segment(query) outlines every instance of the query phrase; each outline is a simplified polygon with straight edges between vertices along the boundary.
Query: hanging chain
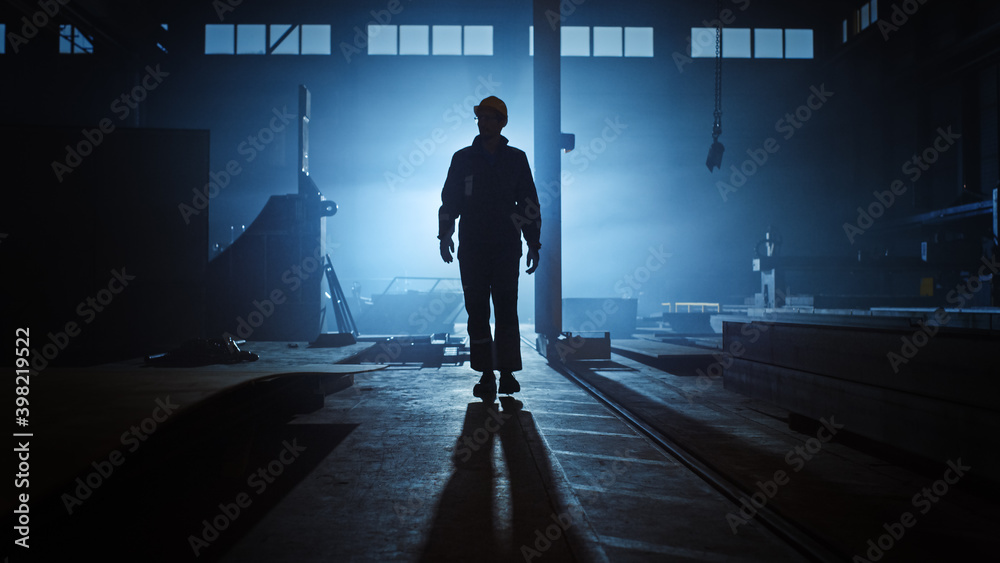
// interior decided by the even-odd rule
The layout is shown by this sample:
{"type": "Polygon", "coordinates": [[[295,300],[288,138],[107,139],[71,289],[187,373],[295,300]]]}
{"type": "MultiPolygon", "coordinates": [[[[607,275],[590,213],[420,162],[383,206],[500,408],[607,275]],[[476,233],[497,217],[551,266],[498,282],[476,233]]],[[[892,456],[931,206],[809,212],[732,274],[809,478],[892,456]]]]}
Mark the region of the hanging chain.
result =
{"type": "Polygon", "coordinates": [[[717,3],[716,66],[715,71],[715,100],[713,134],[713,140],[717,141],[722,131],[721,117],[722,113],[721,107],[722,97],[722,28],[723,24],[721,18],[723,6],[722,0],[718,0],[717,3]]]}

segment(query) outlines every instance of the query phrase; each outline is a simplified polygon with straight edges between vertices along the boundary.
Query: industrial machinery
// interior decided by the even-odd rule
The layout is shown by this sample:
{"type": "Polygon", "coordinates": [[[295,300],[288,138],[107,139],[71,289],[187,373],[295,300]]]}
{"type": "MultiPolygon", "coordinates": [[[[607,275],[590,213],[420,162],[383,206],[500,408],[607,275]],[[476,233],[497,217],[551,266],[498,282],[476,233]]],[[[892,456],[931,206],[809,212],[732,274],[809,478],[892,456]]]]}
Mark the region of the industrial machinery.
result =
{"type": "Polygon", "coordinates": [[[900,219],[885,225],[876,232],[878,243],[851,256],[781,256],[782,237],[770,229],[756,245],[752,270],[761,274],[761,285],[752,305],[759,308],[776,309],[791,307],[822,309],[923,308],[947,307],[959,308],[996,306],[1000,303],[995,275],[989,267],[996,255],[997,225],[997,197],[994,189],[993,200],[964,204],[900,219]]]}
{"type": "MultiPolygon", "coordinates": [[[[310,94],[306,86],[299,86],[298,142],[298,193],[272,196],[256,219],[238,239],[210,262],[208,268],[208,334],[230,334],[240,339],[303,341],[314,341],[319,335],[321,323],[321,281],[325,274],[331,282],[331,295],[343,297],[343,293],[326,259],[324,218],[332,216],[337,212],[337,204],[324,198],[309,173],[309,144],[310,94]]],[[[343,333],[354,333],[353,321],[337,328],[343,333]]],[[[338,320],[349,317],[338,314],[338,320]]]]}

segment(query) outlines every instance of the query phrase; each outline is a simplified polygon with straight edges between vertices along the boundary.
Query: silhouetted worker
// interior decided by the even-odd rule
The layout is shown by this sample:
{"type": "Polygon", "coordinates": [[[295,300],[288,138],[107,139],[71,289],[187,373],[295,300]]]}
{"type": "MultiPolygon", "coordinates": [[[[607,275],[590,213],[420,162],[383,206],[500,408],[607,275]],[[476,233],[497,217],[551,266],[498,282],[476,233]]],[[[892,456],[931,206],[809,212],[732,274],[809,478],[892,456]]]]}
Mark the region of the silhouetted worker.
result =
{"type": "Polygon", "coordinates": [[[482,372],[480,382],[474,386],[473,394],[491,403],[498,392],[493,369],[500,372],[499,393],[509,394],[521,390],[512,372],[522,369],[517,308],[518,270],[522,253],[521,238],[522,233],[528,247],[526,273],[533,274],[539,262],[540,211],[536,189],[525,153],[508,145],[508,140],[500,134],[508,120],[506,104],[497,97],[491,95],[474,107],[479,133],[471,145],[454,153],[442,194],[442,205],[439,211],[439,233],[441,257],[450,264],[455,247],[452,237],[455,227],[455,219],[460,217],[458,257],[468,316],[468,328],[472,369],[482,372]],[[492,297],[495,317],[495,339],[490,335],[490,298],[492,297]]]}

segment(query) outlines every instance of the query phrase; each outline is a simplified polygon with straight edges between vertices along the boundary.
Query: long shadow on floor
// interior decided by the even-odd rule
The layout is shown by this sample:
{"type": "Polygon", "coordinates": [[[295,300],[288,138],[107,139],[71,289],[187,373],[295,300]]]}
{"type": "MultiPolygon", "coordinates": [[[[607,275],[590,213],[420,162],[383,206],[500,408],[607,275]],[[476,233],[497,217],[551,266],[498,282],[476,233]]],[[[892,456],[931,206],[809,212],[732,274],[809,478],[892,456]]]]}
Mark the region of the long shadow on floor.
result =
{"type": "MultiPolygon", "coordinates": [[[[190,428],[158,433],[102,482],[69,516],[62,506],[48,505],[32,547],[46,556],[37,560],[74,560],[94,556],[105,561],[142,561],[146,562],[215,561],[240,540],[358,426],[354,424],[282,424],[277,421],[256,422],[200,442],[190,428]]],[[[80,494],[82,479],[74,486],[66,485],[64,494],[80,494]]],[[[96,481],[95,474],[83,478],[96,481]]]]}
{"type": "Polygon", "coordinates": [[[433,524],[420,561],[576,561],[566,535],[574,533],[579,514],[569,512],[553,486],[552,465],[540,444],[532,413],[520,409],[520,402],[504,397],[503,408],[474,402],[468,405],[462,431],[456,442],[452,457],[454,469],[437,506],[433,524]],[[507,470],[505,475],[497,468],[503,466],[496,457],[495,442],[498,438],[507,470]]]}

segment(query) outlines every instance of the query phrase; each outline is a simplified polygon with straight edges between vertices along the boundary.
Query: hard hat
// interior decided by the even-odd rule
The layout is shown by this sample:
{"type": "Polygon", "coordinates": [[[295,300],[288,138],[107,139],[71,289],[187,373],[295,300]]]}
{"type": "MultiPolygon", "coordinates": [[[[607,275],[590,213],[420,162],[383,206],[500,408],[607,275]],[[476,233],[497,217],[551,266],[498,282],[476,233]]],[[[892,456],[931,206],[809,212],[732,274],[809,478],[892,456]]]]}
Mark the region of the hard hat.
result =
{"type": "Polygon", "coordinates": [[[495,96],[489,96],[481,101],[479,105],[474,106],[474,112],[478,118],[480,115],[480,110],[481,108],[494,110],[502,116],[505,124],[508,118],[507,108],[504,102],[495,96]]]}

